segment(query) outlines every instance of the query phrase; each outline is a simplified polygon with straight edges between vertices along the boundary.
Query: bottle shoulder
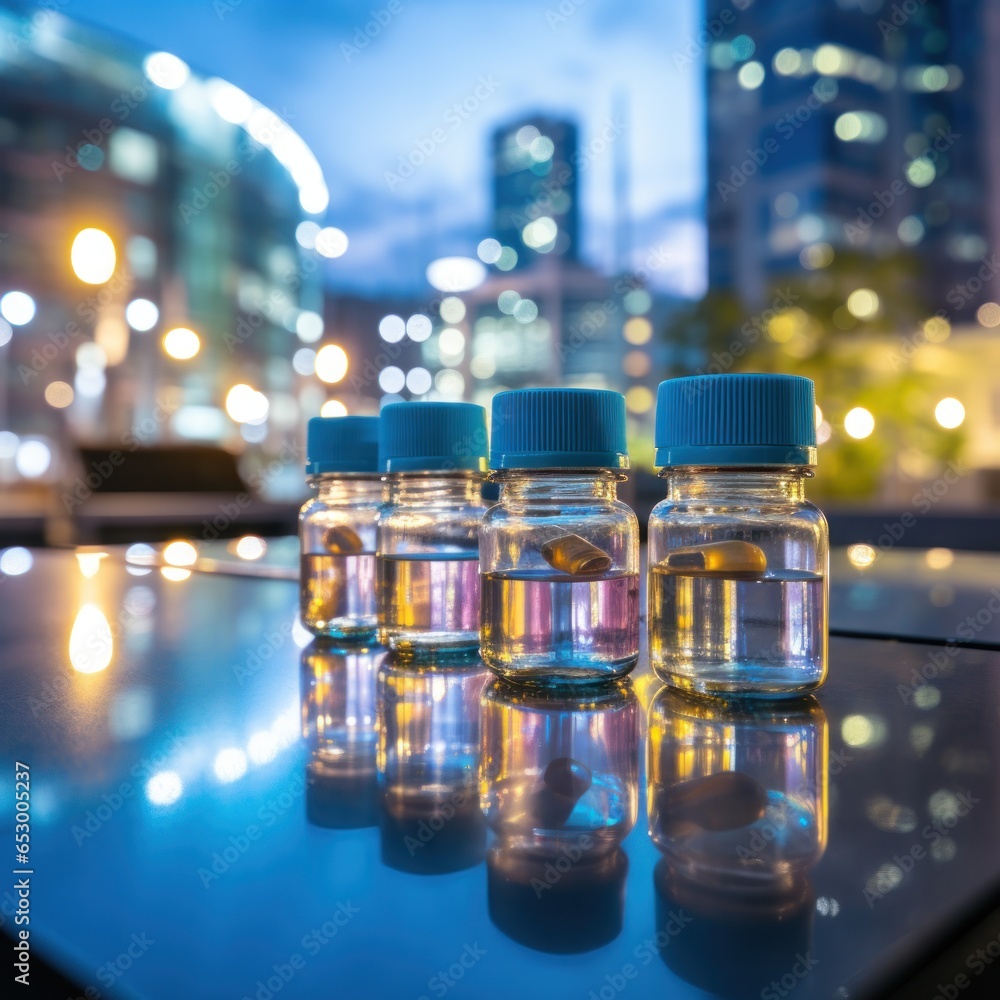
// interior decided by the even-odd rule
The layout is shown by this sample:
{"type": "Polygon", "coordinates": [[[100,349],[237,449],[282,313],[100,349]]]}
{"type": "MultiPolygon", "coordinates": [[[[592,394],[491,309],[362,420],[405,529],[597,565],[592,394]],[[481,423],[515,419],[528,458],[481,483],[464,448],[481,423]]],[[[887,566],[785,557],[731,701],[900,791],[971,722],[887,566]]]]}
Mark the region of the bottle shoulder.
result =
{"type": "Polygon", "coordinates": [[[807,499],[797,499],[721,496],[715,497],[708,495],[695,498],[663,499],[652,508],[651,515],[665,517],[675,514],[703,514],[707,512],[718,515],[731,511],[734,515],[764,512],[771,514],[783,514],[794,517],[812,518],[825,521],[825,516],[820,508],[813,502],[807,499]]]}

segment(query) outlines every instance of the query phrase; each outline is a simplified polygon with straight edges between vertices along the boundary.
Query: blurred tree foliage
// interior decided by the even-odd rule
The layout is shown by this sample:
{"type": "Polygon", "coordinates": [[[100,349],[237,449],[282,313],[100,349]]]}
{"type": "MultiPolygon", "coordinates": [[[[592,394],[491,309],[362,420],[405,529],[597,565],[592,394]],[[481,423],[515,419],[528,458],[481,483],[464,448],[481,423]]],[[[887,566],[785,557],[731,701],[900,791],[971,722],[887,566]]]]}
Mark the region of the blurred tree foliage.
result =
{"type": "Polygon", "coordinates": [[[672,359],[670,375],[750,371],[783,372],[813,378],[824,422],[820,429],[821,449],[815,496],[845,500],[875,497],[887,475],[895,470],[914,480],[933,477],[947,460],[955,458],[962,443],[961,431],[941,429],[932,412],[938,399],[933,373],[914,365],[916,355],[947,339],[951,331],[946,314],[936,313],[923,294],[920,259],[907,252],[877,259],[820,245],[810,248],[812,268],[774,282],[762,308],[750,309],[730,292],[713,291],[670,322],[665,333],[672,359]],[[875,431],[859,441],[846,434],[843,418],[852,408],[865,407],[875,418],[875,431]]]}

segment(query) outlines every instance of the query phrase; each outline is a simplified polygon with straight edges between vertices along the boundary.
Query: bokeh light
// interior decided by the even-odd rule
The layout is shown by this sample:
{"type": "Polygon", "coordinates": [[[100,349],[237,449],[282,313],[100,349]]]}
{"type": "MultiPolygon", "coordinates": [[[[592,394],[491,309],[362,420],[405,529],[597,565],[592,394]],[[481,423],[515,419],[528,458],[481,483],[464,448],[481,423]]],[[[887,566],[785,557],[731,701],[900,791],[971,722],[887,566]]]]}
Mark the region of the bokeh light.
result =
{"type": "Polygon", "coordinates": [[[928,567],[935,570],[943,570],[949,568],[953,563],[955,558],[954,553],[951,549],[942,547],[936,547],[928,550],[925,554],[925,561],[928,567]]]}
{"type": "Polygon", "coordinates": [[[241,559],[249,561],[253,561],[261,558],[266,553],[267,547],[265,540],[259,536],[253,535],[246,535],[239,538],[235,546],[235,553],[241,559]]]}
{"type": "Polygon", "coordinates": [[[946,429],[953,429],[958,427],[964,422],[966,413],[964,405],[957,399],[953,397],[946,397],[937,403],[934,413],[937,424],[946,429]]]}
{"type": "Polygon", "coordinates": [[[335,227],[326,227],[319,230],[314,237],[313,244],[314,248],[321,256],[332,259],[340,257],[347,251],[349,244],[348,236],[341,230],[335,227]]]}
{"type": "Polygon", "coordinates": [[[17,449],[15,456],[15,467],[19,474],[27,478],[38,478],[42,476],[49,470],[52,460],[52,453],[50,447],[43,441],[35,439],[28,439],[21,442],[17,449]]]}
{"type": "Polygon", "coordinates": [[[860,288],[853,291],[848,297],[846,305],[850,313],[858,319],[868,319],[873,317],[878,313],[880,306],[880,301],[876,292],[867,288],[860,288]]]}
{"type": "Polygon", "coordinates": [[[88,228],[79,232],[74,239],[71,248],[71,265],[76,276],[82,281],[89,284],[102,284],[108,281],[114,273],[117,259],[115,246],[110,236],[101,230],[94,228],[88,228]]]}
{"type": "Polygon", "coordinates": [[[149,54],[143,62],[143,68],[146,75],[152,82],[163,89],[172,90],[179,88],[187,81],[190,75],[190,70],[187,64],[178,57],[170,53],[161,51],[149,54]]]}
{"type": "Polygon", "coordinates": [[[339,417],[348,415],[347,407],[340,401],[336,399],[328,399],[322,406],[320,412],[320,416],[325,417],[339,417]]]}
{"type": "Polygon", "coordinates": [[[19,546],[4,549],[0,554],[0,573],[4,576],[18,576],[29,572],[33,564],[33,558],[31,552],[26,548],[19,546]]]}
{"type": "Polygon", "coordinates": [[[989,328],[1000,326],[1000,304],[993,302],[986,302],[979,307],[976,314],[978,322],[983,326],[989,328]]]}
{"type": "Polygon", "coordinates": [[[269,401],[263,393],[244,383],[240,383],[232,387],[226,396],[225,405],[226,410],[230,417],[238,423],[248,423],[259,424],[266,419],[269,409],[269,401]]]}
{"type": "Polygon", "coordinates": [[[49,405],[55,408],[64,408],[69,406],[73,402],[74,396],[73,388],[66,382],[57,380],[48,384],[44,393],[44,398],[49,405]]]}
{"type": "Polygon", "coordinates": [[[36,311],[36,305],[34,299],[27,293],[15,290],[7,292],[0,299],[0,313],[6,321],[15,326],[24,326],[34,318],[36,311]]]}
{"type": "Polygon", "coordinates": [[[216,756],[213,765],[214,772],[219,781],[223,783],[231,783],[241,778],[247,773],[248,763],[246,755],[241,749],[233,747],[221,750],[216,756]]]}
{"type": "Polygon", "coordinates": [[[402,317],[394,314],[389,314],[382,318],[378,326],[379,335],[385,341],[389,343],[397,343],[406,335],[406,324],[402,317]]]}
{"type": "Polygon", "coordinates": [[[437,291],[456,293],[472,290],[477,287],[485,280],[486,270],[481,262],[473,258],[454,256],[441,258],[433,261],[427,266],[426,273],[427,280],[437,291]]]}
{"type": "Polygon", "coordinates": [[[126,305],[125,316],[126,320],[133,329],[139,332],[147,332],[155,326],[159,319],[159,309],[153,301],[143,298],[137,298],[126,305]]]}
{"type": "Polygon", "coordinates": [[[170,565],[181,567],[188,567],[194,565],[197,560],[197,550],[191,542],[184,540],[177,540],[167,544],[162,551],[163,559],[170,565]]]}
{"type": "Polygon", "coordinates": [[[848,559],[853,566],[858,569],[866,569],[874,563],[877,557],[877,552],[870,544],[864,543],[857,543],[849,546],[847,550],[848,559]]]}
{"type": "Polygon", "coordinates": [[[623,328],[623,336],[627,343],[637,346],[640,346],[649,342],[653,334],[652,326],[648,319],[636,316],[626,321],[623,328]]]}
{"type": "Polygon", "coordinates": [[[188,360],[197,355],[200,349],[200,339],[196,333],[189,328],[178,327],[169,331],[164,335],[163,342],[164,351],[171,357],[178,360],[188,360]]]}
{"type": "Polygon", "coordinates": [[[347,373],[349,364],[346,352],[339,345],[329,344],[320,349],[315,360],[315,371],[318,378],[327,383],[336,383],[342,380],[347,373]]]}
{"type": "Polygon", "coordinates": [[[844,418],[844,429],[849,436],[858,440],[866,438],[871,435],[875,427],[875,420],[870,411],[860,406],[851,409],[844,418]]]}
{"type": "Polygon", "coordinates": [[[457,323],[464,319],[466,312],[466,308],[461,299],[454,296],[448,296],[443,298],[439,307],[439,314],[444,322],[449,323],[457,323]]]}
{"type": "Polygon", "coordinates": [[[171,805],[179,799],[183,792],[183,782],[175,770],[163,770],[152,775],[146,785],[146,797],[153,805],[166,806],[171,805]]]}

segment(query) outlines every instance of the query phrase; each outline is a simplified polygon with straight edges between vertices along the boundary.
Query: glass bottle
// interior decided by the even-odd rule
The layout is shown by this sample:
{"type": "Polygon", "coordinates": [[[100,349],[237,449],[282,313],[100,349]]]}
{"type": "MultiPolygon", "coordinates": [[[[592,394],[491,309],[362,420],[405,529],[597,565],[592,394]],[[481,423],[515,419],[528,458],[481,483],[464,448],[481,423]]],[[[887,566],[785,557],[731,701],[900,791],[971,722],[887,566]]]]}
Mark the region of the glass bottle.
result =
{"type": "Polygon", "coordinates": [[[667,483],[667,496],[650,514],[648,537],[648,612],[650,663],[657,675],[676,687],[705,694],[769,698],[801,695],[820,686],[827,670],[829,528],[821,511],[804,497],[804,486],[816,463],[814,387],[810,379],[786,375],[737,374],[695,376],[664,381],[659,387],[656,424],[656,460],[667,483]]]}
{"type": "Polygon", "coordinates": [[[599,689],[523,687],[497,678],[483,692],[483,753],[480,788],[482,810],[497,839],[487,858],[489,907],[492,921],[513,939],[539,950],[569,953],[597,948],[618,936],[622,923],[627,859],[620,845],[636,823],[638,803],[639,706],[629,681],[615,681],[599,689]]]}
{"type": "Polygon", "coordinates": [[[828,781],[828,726],[824,710],[814,698],[769,704],[701,699],[664,687],[650,706],[647,751],[647,801],[650,837],[663,856],[654,872],[657,920],[653,942],[665,963],[678,975],[705,990],[727,996],[763,997],[770,980],[780,977],[810,949],[815,898],[807,873],[821,860],[827,841],[828,781]],[[671,938],[682,933],[684,947],[670,946],[671,938]]]}
{"type": "Polygon", "coordinates": [[[481,531],[482,603],[481,656],[492,669],[506,678],[538,684],[599,681],[627,674],[634,667],[639,651],[639,536],[637,519],[630,508],[617,500],[617,486],[628,463],[624,398],[617,392],[585,389],[527,389],[499,393],[494,397],[491,478],[501,483],[501,500],[486,513],[481,531]]]}
{"type": "Polygon", "coordinates": [[[377,678],[378,753],[377,762],[381,801],[381,846],[383,862],[398,870],[421,873],[441,873],[463,869],[481,862],[485,849],[486,827],[479,805],[478,774],[481,751],[480,696],[490,674],[479,660],[422,663],[418,668],[409,661],[390,655],[382,662],[377,678]]]}
{"type": "Polygon", "coordinates": [[[306,797],[308,822],[328,828],[348,828],[373,826],[377,821],[376,751],[377,747],[376,672],[386,652],[383,647],[359,645],[336,645],[317,638],[302,651],[302,730],[309,752],[306,797]]]}
{"type": "Polygon", "coordinates": [[[377,548],[378,621],[380,641],[401,655],[412,658],[435,657],[447,651],[475,655],[479,641],[479,527],[487,505],[481,496],[488,448],[484,408],[468,403],[402,402],[383,407],[379,462],[388,482],[388,498],[378,517],[377,548]]]}
{"type": "Polygon", "coordinates": [[[346,416],[329,418],[315,417],[308,422],[306,470],[309,484],[317,494],[302,506],[299,516],[300,554],[300,616],[304,627],[316,635],[364,641],[373,638],[376,628],[375,559],[375,522],[384,488],[378,468],[378,437],[379,421],[378,417],[346,416]]]}

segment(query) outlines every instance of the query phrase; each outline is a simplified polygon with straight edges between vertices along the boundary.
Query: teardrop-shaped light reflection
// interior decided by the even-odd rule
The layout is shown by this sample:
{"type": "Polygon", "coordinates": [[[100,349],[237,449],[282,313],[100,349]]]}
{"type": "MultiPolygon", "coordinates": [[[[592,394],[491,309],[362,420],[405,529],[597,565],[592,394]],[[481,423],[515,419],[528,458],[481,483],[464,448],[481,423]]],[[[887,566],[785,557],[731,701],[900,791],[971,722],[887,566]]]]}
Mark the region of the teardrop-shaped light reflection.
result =
{"type": "Polygon", "coordinates": [[[107,668],[111,661],[113,653],[113,638],[109,622],[104,614],[95,604],[87,603],[80,608],[71,631],[69,642],[69,655],[71,664],[75,670],[87,674],[99,672],[107,668]]]}

